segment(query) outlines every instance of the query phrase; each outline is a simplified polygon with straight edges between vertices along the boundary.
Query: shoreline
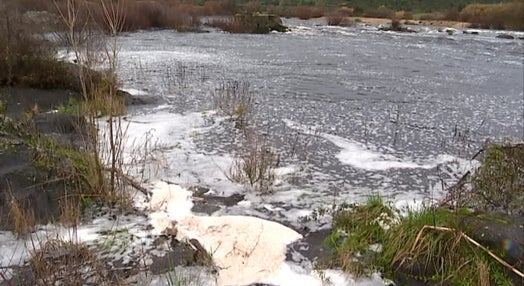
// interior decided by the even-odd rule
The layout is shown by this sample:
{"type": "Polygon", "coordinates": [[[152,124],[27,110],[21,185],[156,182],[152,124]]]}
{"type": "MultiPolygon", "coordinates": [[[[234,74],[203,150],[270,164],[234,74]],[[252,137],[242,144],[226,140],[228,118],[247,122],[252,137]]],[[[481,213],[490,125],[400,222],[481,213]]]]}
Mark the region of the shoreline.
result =
{"type": "MultiPolygon", "coordinates": [[[[464,22],[453,21],[443,20],[419,20],[401,19],[400,21],[403,25],[412,26],[426,26],[441,27],[445,27],[459,29],[467,29],[472,23],[464,22]]],[[[391,23],[391,19],[385,18],[379,18],[357,17],[350,17],[351,20],[355,21],[356,19],[360,19],[361,23],[376,25],[388,25],[391,23]]]]}

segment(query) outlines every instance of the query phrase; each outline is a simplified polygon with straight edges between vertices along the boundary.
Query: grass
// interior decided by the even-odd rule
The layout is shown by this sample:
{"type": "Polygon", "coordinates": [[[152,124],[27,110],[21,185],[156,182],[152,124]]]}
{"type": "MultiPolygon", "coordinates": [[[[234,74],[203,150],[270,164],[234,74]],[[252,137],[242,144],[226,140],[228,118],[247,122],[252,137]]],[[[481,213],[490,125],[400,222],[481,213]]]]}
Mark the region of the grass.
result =
{"type": "Polygon", "coordinates": [[[484,249],[478,245],[466,235],[466,230],[460,228],[460,221],[458,213],[447,209],[435,208],[426,208],[419,211],[410,211],[406,217],[399,217],[396,210],[389,206],[378,197],[372,195],[364,205],[357,205],[338,210],[334,215],[333,230],[327,240],[337,254],[337,264],[347,271],[357,275],[368,275],[373,272],[378,271],[385,273],[387,277],[394,278],[399,282],[406,278],[455,285],[512,285],[507,269],[484,249]]]}
{"type": "Polygon", "coordinates": [[[338,259],[335,263],[346,271],[359,275],[366,274],[369,260],[380,260],[379,255],[368,249],[370,245],[384,243],[385,233],[385,228],[392,224],[395,219],[395,214],[390,206],[386,205],[380,196],[376,195],[371,195],[365,205],[348,205],[338,209],[334,214],[333,221],[333,231],[327,238],[327,242],[337,253],[338,259]],[[358,260],[365,256],[363,260],[358,260]]]}
{"type": "Polygon", "coordinates": [[[13,223],[13,233],[20,237],[25,237],[34,230],[36,223],[33,210],[24,206],[18,199],[13,196],[12,191],[9,195],[10,203],[11,207],[9,215],[13,223]]]}
{"type": "Polygon", "coordinates": [[[117,281],[111,281],[107,270],[106,272],[104,262],[99,259],[94,251],[86,245],[82,243],[57,239],[51,239],[44,242],[40,249],[33,252],[30,257],[29,264],[31,271],[34,275],[34,283],[38,285],[81,285],[87,281],[101,285],[118,285],[117,281]]]}

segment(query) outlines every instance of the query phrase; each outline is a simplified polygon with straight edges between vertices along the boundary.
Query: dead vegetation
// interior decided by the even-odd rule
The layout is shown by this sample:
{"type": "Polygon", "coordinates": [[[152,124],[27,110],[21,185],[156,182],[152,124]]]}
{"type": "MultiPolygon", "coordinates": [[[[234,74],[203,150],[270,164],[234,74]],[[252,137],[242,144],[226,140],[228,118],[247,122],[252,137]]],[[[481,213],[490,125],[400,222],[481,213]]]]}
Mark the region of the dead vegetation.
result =
{"type": "Polygon", "coordinates": [[[272,191],[272,187],[276,179],[276,170],[279,166],[280,162],[280,156],[277,150],[273,148],[263,139],[256,137],[256,135],[248,135],[242,145],[240,150],[236,155],[233,164],[230,169],[228,177],[234,182],[250,185],[256,191],[263,193],[267,193],[272,191]]]}
{"type": "Polygon", "coordinates": [[[245,128],[248,124],[254,110],[254,103],[255,99],[254,94],[251,90],[249,82],[241,81],[229,81],[222,84],[215,92],[213,96],[215,106],[224,114],[232,119],[235,123],[235,127],[241,129],[245,128]]]}
{"type": "Polygon", "coordinates": [[[469,22],[474,26],[478,26],[482,28],[491,29],[507,29],[524,30],[524,11],[524,1],[520,0],[516,0],[508,3],[492,4],[470,4],[460,11],[460,19],[465,22],[469,22]]]}
{"type": "Polygon", "coordinates": [[[455,208],[471,207],[476,209],[493,212],[504,212],[512,214],[524,214],[524,144],[520,143],[509,143],[495,144],[487,142],[477,158],[482,161],[482,165],[472,172],[466,173],[457,184],[451,187],[443,203],[444,204],[451,205],[455,208]]]}

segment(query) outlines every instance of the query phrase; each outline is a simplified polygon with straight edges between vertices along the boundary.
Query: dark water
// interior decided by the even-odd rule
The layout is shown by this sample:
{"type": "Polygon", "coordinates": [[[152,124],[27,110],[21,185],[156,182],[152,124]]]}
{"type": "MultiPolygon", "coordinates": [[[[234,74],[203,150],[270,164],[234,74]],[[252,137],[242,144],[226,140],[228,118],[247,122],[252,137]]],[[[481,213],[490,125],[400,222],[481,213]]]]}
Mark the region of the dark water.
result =
{"type": "MultiPolygon", "coordinates": [[[[421,31],[415,34],[401,34],[376,31],[376,27],[357,26],[348,28],[328,27],[312,21],[287,20],[293,32],[282,34],[256,35],[234,35],[213,31],[209,33],[189,34],[161,31],[132,33],[121,38],[121,74],[124,87],[142,90],[152,95],[162,95],[175,112],[199,111],[213,108],[213,93],[220,84],[230,80],[248,81],[256,97],[254,125],[282,152],[284,162],[306,166],[300,186],[318,189],[326,193],[365,194],[371,191],[384,191],[393,196],[408,196],[427,193],[440,184],[440,176],[452,180],[460,176],[459,163],[446,161],[437,168],[440,154],[467,161],[481,146],[486,139],[524,139],[523,40],[501,40],[495,38],[496,32],[481,31],[480,35],[469,35],[459,32],[451,36],[431,28],[415,27],[421,31]],[[378,167],[358,163],[360,154],[368,151],[379,157],[378,167]],[[384,167],[383,161],[416,163],[421,167],[384,167]],[[362,148],[344,156],[341,152],[355,147],[362,148]],[[429,161],[437,163],[426,167],[429,161]]],[[[232,127],[212,130],[198,143],[203,152],[231,152],[238,134],[232,127]]]]}

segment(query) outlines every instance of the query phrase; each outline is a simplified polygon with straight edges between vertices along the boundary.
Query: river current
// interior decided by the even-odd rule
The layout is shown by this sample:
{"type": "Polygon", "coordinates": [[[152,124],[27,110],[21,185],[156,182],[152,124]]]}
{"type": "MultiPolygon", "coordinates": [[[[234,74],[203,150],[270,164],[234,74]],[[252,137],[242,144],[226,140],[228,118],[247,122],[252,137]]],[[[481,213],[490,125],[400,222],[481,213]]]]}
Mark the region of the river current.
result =
{"type": "Polygon", "coordinates": [[[414,201],[437,199],[444,195],[443,190],[476,164],[470,160],[486,140],[524,139],[524,108],[523,57],[524,41],[497,39],[497,31],[480,31],[476,36],[459,30],[452,36],[433,27],[414,27],[419,33],[381,32],[374,26],[359,24],[352,27],[329,27],[319,21],[303,21],[293,19],[284,21],[291,28],[291,32],[263,35],[229,34],[214,30],[204,33],[179,33],[171,31],[145,31],[127,34],[119,38],[119,74],[124,89],[144,97],[151,96],[163,98],[161,104],[131,109],[128,119],[132,125],[128,132],[137,143],[146,131],[162,148],[162,166],[154,175],[161,179],[173,180],[184,185],[203,185],[221,196],[236,192],[249,193],[243,204],[219,210],[215,214],[248,214],[275,220],[297,227],[301,225],[300,218],[311,213],[313,209],[341,201],[361,201],[371,194],[379,194],[393,201],[414,201]],[[274,194],[261,196],[247,191],[242,187],[227,181],[227,174],[243,135],[230,121],[215,114],[214,96],[221,85],[233,81],[247,82],[255,99],[253,115],[249,125],[281,154],[281,175],[273,189],[274,194]]]}

